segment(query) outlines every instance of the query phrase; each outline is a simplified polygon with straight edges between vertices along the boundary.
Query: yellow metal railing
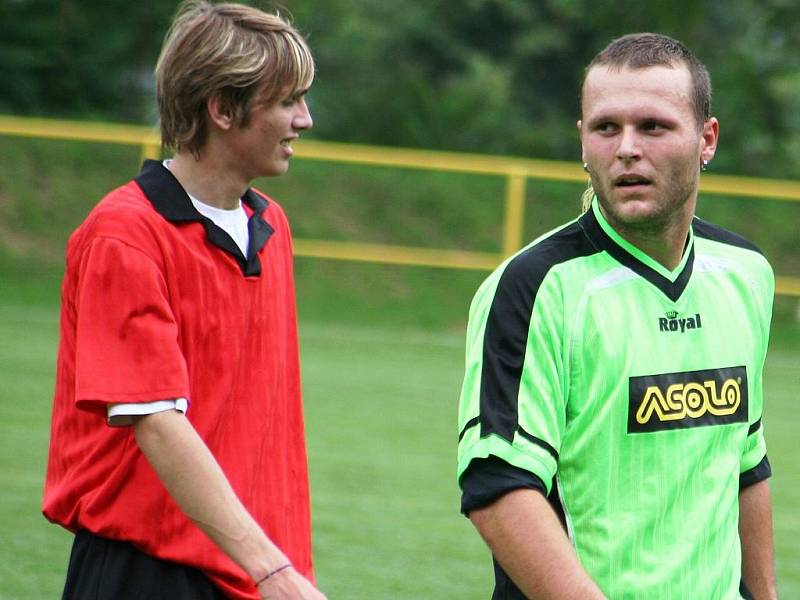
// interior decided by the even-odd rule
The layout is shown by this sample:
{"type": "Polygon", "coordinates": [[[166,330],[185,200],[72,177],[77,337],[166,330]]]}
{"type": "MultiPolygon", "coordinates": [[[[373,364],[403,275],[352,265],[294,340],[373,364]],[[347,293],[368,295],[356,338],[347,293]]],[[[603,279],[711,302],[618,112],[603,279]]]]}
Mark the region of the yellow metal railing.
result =
{"type": "MultiPolygon", "coordinates": [[[[489,270],[522,246],[522,241],[527,178],[582,183],[587,179],[579,165],[571,162],[542,160],[486,155],[444,152],[303,140],[295,144],[296,158],[334,162],[502,176],[506,181],[501,252],[493,253],[349,242],[302,239],[295,239],[295,253],[299,256],[408,265],[489,270]]],[[[158,158],[160,154],[160,139],[155,129],[139,126],[0,116],[0,134],[43,138],[112,143],[140,146],[142,158],[158,158]]],[[[800,181],[765,179],[705,174],[700,182],[702,193],[800,202],[800,181]]],[[[776,293],[800,297],[800,277],[776,276],[776,293]]]]}

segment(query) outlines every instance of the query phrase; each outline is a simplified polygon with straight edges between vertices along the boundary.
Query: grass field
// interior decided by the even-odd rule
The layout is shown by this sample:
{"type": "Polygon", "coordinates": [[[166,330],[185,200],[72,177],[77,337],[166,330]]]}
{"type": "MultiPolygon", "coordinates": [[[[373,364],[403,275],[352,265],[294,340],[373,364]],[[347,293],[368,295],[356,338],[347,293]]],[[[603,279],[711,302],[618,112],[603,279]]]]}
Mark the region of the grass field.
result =
{"type": "MultiPolygon", "coordinates": [[[[301,318],[301,343],[312,485],[315,553],[319,583],[332,599],[405,600],[488,599],[492,577],[487,552],[469,524],[458,512],[458,493],[454,481],[457,394],[462,373],[462,333],[376,325],[360,328],[301,318]]],[[[59,597],[68,555],[70,536],[41,518],[39,507],[46,452],[57,332],[57,309],[53,301],[54,281],[33,277],[28,282],[0,276],[0,434],[0,471],[3,483],[0,510],[0,600],[38,600],[59,597]]],[[[765,419],[775,477],[773,483],[778,574],[783,599],[800,597],[800,518],[800,459],[795,451],[800,409],[796,394],[800,383],[800,346],[795,331],[779,331],[767,367],[768,410],[765,419]]]]}
{"type": "MultiPolygon", "coordinates": [[[[470,296],[486,273],[298,259],[297,268],[304,384],[312,484],[315,553],[319,583],[332,599],[367,600],[488,599],[492,583],[488,553],[466,519],[458,514],[458,491],[454,482],[457,398],[462,374],[463,328],[470,296]]],[[[0,505],[0,600],[39,600],[59,597],[71,536],[44,521],[39,509],[48,438],[57,331],[58,280],[66,237],[105,191],[129,179],[138,161],[137,148],[0,137],[0,471],[3,501],[0,505]]],[[[499,178],[297,161],[288,176],[258,184],[284,204],[297,237],[336,239],[494,251],[500,238],[503,183],[499,178]]],[[[773,486],[778,574],[783,599],[800,598],[800,458],[794,450],[800,414],[800,329],[797,299],[781,298],[776,305],[773,351],[768,359],[766,429],[774,471],[773,486]]],[[[797,204],[702,199],[703,214],[748,235],[764,249],[781,275],[800,275],[796,240],[797,204]]],[[[528,240],[575,215],[580,185],[531,181],[529,185],[524,237],[528,240]]]]}

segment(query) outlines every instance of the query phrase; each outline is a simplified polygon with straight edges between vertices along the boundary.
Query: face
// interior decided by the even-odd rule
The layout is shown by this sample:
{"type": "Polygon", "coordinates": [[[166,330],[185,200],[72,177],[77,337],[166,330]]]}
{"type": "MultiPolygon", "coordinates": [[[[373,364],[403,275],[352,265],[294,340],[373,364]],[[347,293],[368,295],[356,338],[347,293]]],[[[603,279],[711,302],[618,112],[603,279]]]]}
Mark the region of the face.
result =
{"type": "Polygon", "coordinates": [[[718,122],[712,118],[699,125],[694,114],[691,101],[691,76],[684,66],[611,70],[602,65],[591,68],[585,80],[582,107],[582,120],[578,122],[584,160],[588,165],[593,186],[604,214],[612,226],[619,231],[643,231],[658,233],[667,227],[684,224],[687,228],[695,209],[700,164],[702,160],[710,161],[715,152],[718,133],[718,122]]]}
{"type": "Polygon", "coordinates": [[[230,152],[230,168],[234,170],[248,183],[258,177],[281,175],[288,170],[289,160],[293,155],[292,143],[302,132],[311,128],[313,123],[305,98],[306,90],[288,91],[270,104],[262,100],[263,94],[258,94],[252,104],[248,118],[244,125],[231,124],[227,132],[227,148],[230,152]]]}

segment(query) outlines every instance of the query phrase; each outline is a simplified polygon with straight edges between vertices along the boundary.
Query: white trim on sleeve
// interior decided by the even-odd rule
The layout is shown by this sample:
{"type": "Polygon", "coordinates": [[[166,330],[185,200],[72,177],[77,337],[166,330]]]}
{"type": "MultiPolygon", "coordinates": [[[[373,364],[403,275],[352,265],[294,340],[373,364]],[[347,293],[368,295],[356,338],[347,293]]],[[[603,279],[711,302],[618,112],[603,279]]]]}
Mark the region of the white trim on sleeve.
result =
{"type": "Polygon", "coordinates": [[[188,400],[185,398],[176,398],[178,399],[163,400],[141,403],[119,403],[109,405],[107,411],[107,422],[109,426],[117,427],[131,425],[133,421],[132,417],[136,416],[152,414],[169,410],[177,410],[185,414],[188,409],[188,400]]]}

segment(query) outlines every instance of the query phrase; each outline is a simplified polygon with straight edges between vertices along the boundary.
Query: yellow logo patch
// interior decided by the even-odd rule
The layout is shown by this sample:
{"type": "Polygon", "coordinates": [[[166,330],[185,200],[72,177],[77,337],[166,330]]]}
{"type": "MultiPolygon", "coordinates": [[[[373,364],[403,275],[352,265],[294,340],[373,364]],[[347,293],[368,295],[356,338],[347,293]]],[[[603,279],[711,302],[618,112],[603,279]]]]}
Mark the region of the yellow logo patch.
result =
{"type": "Polygon", "coordinates": [[[629,406],[628,433],[639,433],[747,421],[747,383],[746,368],[742,366],[718,369],[633,377],[629,379],[629,406]]]}

